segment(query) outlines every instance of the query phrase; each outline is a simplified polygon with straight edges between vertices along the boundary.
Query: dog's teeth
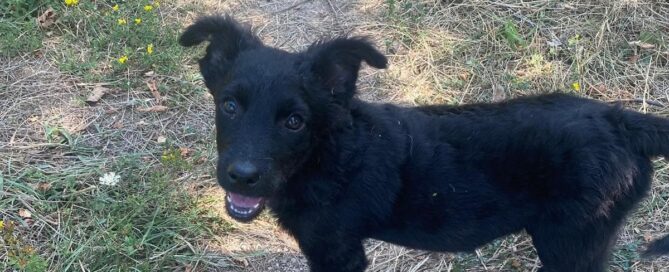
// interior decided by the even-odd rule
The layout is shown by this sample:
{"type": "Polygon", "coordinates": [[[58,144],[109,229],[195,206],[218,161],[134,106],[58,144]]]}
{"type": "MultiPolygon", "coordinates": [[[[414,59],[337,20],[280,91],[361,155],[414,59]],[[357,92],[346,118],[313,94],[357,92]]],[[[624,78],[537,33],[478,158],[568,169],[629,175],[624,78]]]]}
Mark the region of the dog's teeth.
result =
{"type": "MultiPolygon", "coordinates": [[[[254,212],[255,209],[243,210],[238,209],[231,205],[230,208],[236,213],[243,215],[248,215],[254,212]]],[[[256,207],[258,206],[260,205],[256,205],[256,207]]]]}

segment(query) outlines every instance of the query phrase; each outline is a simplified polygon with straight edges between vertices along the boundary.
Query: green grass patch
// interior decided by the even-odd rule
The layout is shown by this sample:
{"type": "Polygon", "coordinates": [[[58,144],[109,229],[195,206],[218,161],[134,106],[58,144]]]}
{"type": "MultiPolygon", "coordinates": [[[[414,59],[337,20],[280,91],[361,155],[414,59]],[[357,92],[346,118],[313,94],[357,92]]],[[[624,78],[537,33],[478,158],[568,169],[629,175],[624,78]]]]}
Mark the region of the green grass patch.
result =
{"type": "Polygon", "coordinates": [[[641,241],[633,241],[617,248],[613,253],[612,263],[617,267],[623,271],[633,271],[633,265],[639,261],[640,257],[640,249],[641,241]]]}
{"type": "Polygon", "coordinates": [[[500,31],[500,34],[509,46],[513,49],[521,48],[527,45],[527,43],[520,33],[516,25],[513,21],[507,20],[503,25],[500,31]]]}
{"type": "Polygon", "coordinates": [[[97,75],[106,79],[113,78],[127,78],[128,74],[135,75],[150,71],[165,74],[172,74],[178,72],[184,59],[184,52],[177,42],[178,32],[182,26],[166,17],[162,10],[162,4],[156,1],[142,1],[120,2],[83,2],[79,5],[65,8],[60,22],[63,30],[62,35],[67,42],[61,50],[72,50],[72,48],[85,48],[84,54],[79,55],[76,59],[72,59],[73,54],[61,54],[56,58],[62,69],[76,75],[97,75]],[[84,62],[86,65],[76,65],[84,62]]]}
{"type": "Polygon", "coordinates": [[[0,34],[0,56],[14,56],[23,53],[29,53],[40,48],[44,37],[44,32],[39,27],[36,21],[39,12],[45,10],[47,6],[54,4],[54,0],[5,0],[0,3],[0,34]]]}
{"type": "Polygon", "coordinates": [[[183,189],[175,180],[181,172],[172,165],[147,165],[139,155],[118,158],[112,161],[83,157],[77,158],[66,168],[56,168],[50,164],[36,165],[3,178],[3,189],[9,196],[0,200],[0,209],[4,215],[0,251],[6,251],[9,260],[3,263],[6,267],[23,271],[42,271],[45,266],[51,271],[66,271],[83,266],[89,271],[159,271],[167,269],[178,269],[197,262],[206,263],[205,257],[195,251],[191,244],[207,236],[220,234],[229,228],[226,223],[198,205],[198,200],[183,189]],[[32,211],[32,218],[11,215],[23,209],[32,211]],[[44,223],[55,219],[59,220],[58,226],[44,227],[44,223]],[[116,176],[115,184],[104,183],[100,180],[109,177],[116,176]],[[31,238],[39,228],[41,232],[37,245],[31,238]]]}
{"type": "Polygon", "coordinates": [[[53,40],[45,51],[48,57],[57,63],[61,71],[81,77],[88,81],[123,80],[131,82],[134,87],[143,83],[138,80],[131,79],[135,76],[150,71],[161,74],[174,74],[181,70],[181,65],[186,58],[184,50],[176,43],[181,26],[163,10],[163,4],[156,1],[143,0],[137,1],[79,1],[31,0],[9,0],[0,4],[0,33],[4,33],[0,39],[0,56],[15,56],[29,53],[41,49],[44,39],[53,40]],[[40,27],[36,19],[49,8],[53,10],[56,18],[55,23],[47,27],[40,27]]]}

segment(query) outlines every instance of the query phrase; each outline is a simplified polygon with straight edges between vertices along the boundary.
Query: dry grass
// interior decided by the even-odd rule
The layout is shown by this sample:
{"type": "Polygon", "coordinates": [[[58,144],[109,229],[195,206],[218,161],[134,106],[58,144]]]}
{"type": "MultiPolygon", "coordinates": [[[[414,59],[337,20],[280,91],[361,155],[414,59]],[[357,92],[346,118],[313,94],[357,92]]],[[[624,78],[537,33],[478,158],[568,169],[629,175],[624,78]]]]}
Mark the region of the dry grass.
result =
{"type": "MultiPolygon", "coordinates": [[[[319,38],[348,34],[369,36],[390,58],[390,69],[383,71],[364,69],[359,86],[360,96],[364,100],[412,105],[438,103],[455,104],[496,101],[529,94],[553,91],[571,92],[606,101],[624,100],[630,108],[669,116],[669,5],[663,1],[626,0],[610,1],[535,1],[319,0],[253,1],[180,0],[163,4],[162,20],[176,20],[185,26],[201,13],[228,12],[253,26],[266,43],[289,50],[301,50],[319,38]]],[[[71,51],[57,50],[63,43],[57,36],[44,41],[43,52],[58,51],[61,57],[32,53],[0,60],[0,180],[21,181],[27,169],[39,169],[46,181],[56,185],[69,177],[77,180],[74,192],[90,197],[100,191],[93,186],[99,174],[114,168],[131,153],[142,166],[124,170],[142,182],[151,182],[145,178],[158,171],[176,172],[168,178],[184,185],[197,199],[200,207],[216,212],[205,217],[220,217],[229,222],[224,233],[189,235],[189,241],[176,241],[174,247],[182,247],[192,254],[186,259],[183,251],[176,251],[177,262],[162,267],[225,271],[308,271],[305,262],[293,240],[279,229],[268,214],[249,226],[228,221],[221,203],[221,192],[210,179],[214,162],[212,114],[209,98],[199,81],[193,56],[184,69],[145,76],[143,70],[129,70],[113,76],[97,75],[93,81],[63,68],[62,58],[71,51]],[[137,109],[158,104],[143,83],[156,79],[170,111],[160,113],[142,113],[137,109]],[[114,90],[95,106],[86,105],[84,99],[96,85],[114,90]],[[170,163],[161,162],[161,154],[173,147],[190,149],[189,157],[170,163]],[[168,139],[164,145],[157,142],[159,136],[168,139]],[[85,167],[77,157],[91,163],[85,167]]],[[[407,249],[376,241],[366,241],[371,271],[537,271],[539,263],[528,236],[521,234],[500,239],[470,254],[432,253],[407,249]]],[[[623,230],[612,261],[612,271],[667,271],[669,260],[641,261],[636,252],[651,238],[669,232],[669,166],[659,159],[652,192],[623,230]]],[[[35,205],[52,205],[49,199],[34,199],[40,195],[5,186],[0,214],[5,219],[21,220],[18,210],[35,206],[33,222],[23,222],[19,230],[50,264],[60,263],[61,252],[50,239],[62,233],[73,240],[83,229],[71,226],[63,209],[42,209],[35,205]]],[[[85,202],[59,200],[58,204],[75,210],[85,202]]],[[[71,58],[77,63],[85,63],[87,48],[71,58]]],[[[70,269],[86,271],[86,259],[82,259],[70,269]]],[[[28,179],[31,188],[41,184],[39,176],[28,179]]],[[[6,265],[6,251],[0,250],[0,264],[6,265]]]]}

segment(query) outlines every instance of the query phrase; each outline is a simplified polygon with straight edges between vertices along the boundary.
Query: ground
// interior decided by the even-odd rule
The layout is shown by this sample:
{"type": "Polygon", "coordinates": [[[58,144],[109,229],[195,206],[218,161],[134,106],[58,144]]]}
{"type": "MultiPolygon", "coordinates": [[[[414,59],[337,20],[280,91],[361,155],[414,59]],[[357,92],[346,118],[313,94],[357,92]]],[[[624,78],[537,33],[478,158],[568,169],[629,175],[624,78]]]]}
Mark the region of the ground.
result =
{"type": "MultiPolygon", "coordinates": [[[[200,14],[229,13],[253,26],[256,33],[268,44],[288,50],[301,50],[319,38],[341,35],[365,35],[375,42],[391,61],[389,70],[364,69],[359,85],[359,97],[369,101],[416,105],[438,103],[458,104],[497,101],[523,95],[556,91],[568,92],[605,101],[620,101],[637,110],[669,117],[669,5],[664,1],[636,0],[596,1],[565,1],[309,0],[195,0],[154,1],[146,0],[8,0],[0,4],[0,126],[0,271],[106,271],[110,270],[257,271],[308,271],[304,260],[291,237],[277,227],[270,213],[251,224],[237,224],[224,214],[221,191],[214,182],[213,106],[195,65],[204,48],[184,49],[175,44],[179,32],[200,14]]],[[[411,250],[372,240],[366,242],[371,271],[536,271],[540,265],[527,236],[521,233],[495,241],[471,254],[434,253],[411,250]]],[[[622,231],[610,265],[612,271],[669,271],[669,258],[642,260],[637,253],[649,241],[669,231],[669,164],[658,158],[653,190],[622,231]]]]}

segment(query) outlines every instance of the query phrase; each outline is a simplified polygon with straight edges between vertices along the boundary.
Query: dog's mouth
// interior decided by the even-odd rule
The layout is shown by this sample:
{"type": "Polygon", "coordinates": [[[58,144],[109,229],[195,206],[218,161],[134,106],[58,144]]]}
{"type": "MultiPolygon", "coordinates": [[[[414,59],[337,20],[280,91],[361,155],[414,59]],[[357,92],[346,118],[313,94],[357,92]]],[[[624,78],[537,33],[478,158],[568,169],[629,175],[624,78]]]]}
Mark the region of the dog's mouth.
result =
{"type": "Polygon", "coordinates": [[[226,196],[226,209],[229,215],[233,218],[239,221],[244,222],[248,222],[252,220],[260,214],[264,208],[265,204],[265,199],[261,197],[251,197],[242,195],[236,193],[228,192],[226,196]]]}

